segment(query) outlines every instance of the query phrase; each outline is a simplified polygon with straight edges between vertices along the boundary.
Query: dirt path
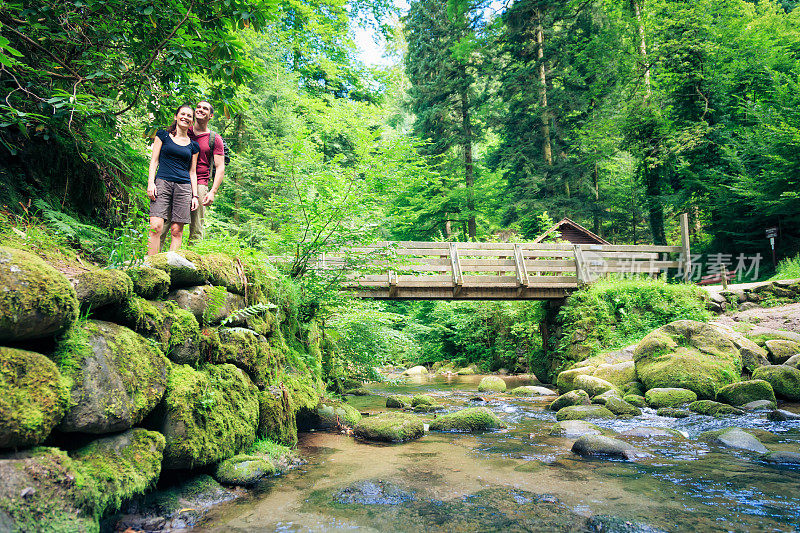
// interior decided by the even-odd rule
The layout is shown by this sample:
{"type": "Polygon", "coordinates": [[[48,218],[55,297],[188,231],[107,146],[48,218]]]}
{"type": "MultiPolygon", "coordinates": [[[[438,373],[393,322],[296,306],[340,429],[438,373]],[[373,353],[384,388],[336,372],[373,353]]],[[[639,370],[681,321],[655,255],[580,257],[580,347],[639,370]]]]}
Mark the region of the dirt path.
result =
{"type": "Polygon", "coordinates": [[[789,331],[800,334],[800,303],[794,303],[788,305],[770,308],[755,308],[745,311],[722,315],[713,321],[731,326],[737,322],[745,322],[753,324],[759,328],[765,328],[789,331]]]}

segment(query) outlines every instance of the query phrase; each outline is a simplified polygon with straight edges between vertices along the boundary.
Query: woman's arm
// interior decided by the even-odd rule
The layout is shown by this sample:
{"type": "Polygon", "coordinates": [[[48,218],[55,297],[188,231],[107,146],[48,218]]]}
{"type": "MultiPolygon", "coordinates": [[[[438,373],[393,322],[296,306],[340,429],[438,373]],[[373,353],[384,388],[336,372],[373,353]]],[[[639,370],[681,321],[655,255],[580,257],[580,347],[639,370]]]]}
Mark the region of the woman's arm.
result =
{"type": "Polygon", "coordinates": [[[149,167],[148,184],[147,193],[149,198],[154,201],[156,199],[157,193],[155,182],[155,178],[159,162],[161,148],[162,146],[162,142],[160,138],[156,137],[153,144],[152,149],[151,159],[149,167]]]}
{"type": "Polygon", "coordinates": [[[197,209],[199,205],[198,189],[197,180],[196,167],[198,156],[198,152],[192,155],[192,160],[189,173],[190,177],[192,192],[191,210],[193,211],[197,209]]]}

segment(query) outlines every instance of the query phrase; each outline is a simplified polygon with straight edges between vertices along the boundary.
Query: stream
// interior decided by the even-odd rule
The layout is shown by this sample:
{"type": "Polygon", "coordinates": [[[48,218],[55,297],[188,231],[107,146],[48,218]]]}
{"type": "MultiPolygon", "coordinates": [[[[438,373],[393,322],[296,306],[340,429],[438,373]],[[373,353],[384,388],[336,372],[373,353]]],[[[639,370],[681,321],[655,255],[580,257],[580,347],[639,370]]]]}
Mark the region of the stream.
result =
{"type": "MultiPolygon", "coordinates": [[[[652,453],[652,457],[635,462],[583,459],[570,451],[573,440],[548,435],[556,414],[546,409],[553,397],[520,397],[481,394],[488,402],[473,401],[481,375],[421,377],[405,383],[378,383],[367,386],[372,396],[348,397],[348,402],[362,412],[384,412],[387,394],[430,394],[450,410],[483,404],[505,421],[509,429],[475,434],[430,432],[418,441],[392,445],[367,443],[336,432],[301,432],[298,450],[307,463],[281,477],[268,479],[246,497],[215,507],[195,531],[409,531],[796,531],[800,529],[800,467],[779,467],[765,462],[753,453],[717,447],[695,439],[700,432],[732,426],[768,431],[758,437],[771,450],[799,451],[800,421],[771,422],[763,412],[721,419],[697,415],[682,419],[658,417],[653,409],[643,409],[643,415],[631,419],[592,420],[596,425],[619,432],[638,427],[669,427],[681,431],[688,439],[621,438],[652,453]]],[[[506,376],[508,389],[531,382],[506,376]]],[[[781,404],[780,408],[800,412],[799,404],[781,404]]]]}

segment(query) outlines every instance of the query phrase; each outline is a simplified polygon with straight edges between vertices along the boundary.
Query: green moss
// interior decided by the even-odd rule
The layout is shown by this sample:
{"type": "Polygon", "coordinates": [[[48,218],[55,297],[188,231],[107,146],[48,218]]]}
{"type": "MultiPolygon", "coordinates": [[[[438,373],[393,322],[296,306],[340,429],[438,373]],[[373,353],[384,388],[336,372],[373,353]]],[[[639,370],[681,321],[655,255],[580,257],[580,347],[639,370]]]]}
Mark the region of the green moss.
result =
{"type": "Polygon", "coordinates": [[[637,407],[618,397],[609,397],[604,404],[605,408],[612,412],[614,415],[627,417],[638,416],[642,414],[641,410],[637,407]]]}
{"type": "Polygon", "coordinates": [[[674,406],[693,402],[697,400],[697,394],[691,390],[679,388],[654,388],[646,392],[645,397],[648,405],[653,408],[668,407],[674,407],[674,406]]]}
{"type": "Polygon", "coordinates": [[[741,410],[726,404],[710,400],[701,400],[690,403],[688,409],[691,411],[702,415],[711,416],[741,415],[745,412],[741,410]]]}
{"type": "Polygon", "coordinates": [[[573,405],[571,406],[563,407],[556,412],[556,418],[558,421],[571,420],[582,420],[594,418],[615,418],[615,415],[611,411],[604,407],[599,405],[573,405]]]}
{"type": "Polygon", "coordinates": [[[247,486],[256,484],[260,480],[265,477],[275,473],[275,468],[271,462],[262,457],[251,455],[240,454],[225,460],[217,465],[214,476],[216,480],[223,484],[234,485],[242,485],[247,486]]]}
{"type": "Polygon", "coordinates": [[[321,400],[316,409],[316,415],[318,418],[317,427],[324,428],[337,428],[343,426],[348,426],[352,427],[358,424],[362,417],[358,410],[346,403],[326,398],[321,400]]]}
{"type": "Polygon", "coordinates": [[[755,380],[745,381],[728,385],[720,389],[717,394],[717,400],[726,403],[736,406],[740,406],[758,400],[767,400],[772,402],[776,402],[775,394],[771,385],[765,380],[755,380]]]}
{"type": "Polygon", "coordinates": [[[79,306],[75,290],[67,279],[55,269],[36,256],[22,251],[0,246],[0,341],[12,340],[16,341],[46,337],[61,333],[69,327],[78,317],[79,306]]]}
{"type": "Polygon", "coordinates": [[[64,415],[69,401],[69,387],[53,362],[41,354],[9,348],[0,347],[0,448],[20,448],[33,446],[42,442],[64,415]]]}
{"type": "Polygon", "coordinates": [[[159,302],[159,308],[163,317],[162,328],[160,334],[163,349],[166,355],[172,360],[179,363],[197,363],[200,353],[199,349],[200,343],[200,327],[198,321],[191,312],[181,308],[175,302],[159,302]]]}
{"type": "Polygon", "coordinates": [[[149,300],[160,299],[167,295],[170,284],[170,277],[168,273],[160,269],[143,266],[128,269],[124,271],[130,278],[133,284],[133,292],[140,297],[149,300]]]}
{"type": "Polygon", "coordinates": [[[556,385],[560,393],[565,393],[575,389],[574,381],[577,376],[584,375],[590,375],[594,372],[594,368],[589,366],[562,371],[557,376],[556,385]]]}
{"type": "Polygon", "coordinates": [[[204,285],[209,277],[209,273],[204,267],[199,255],[188,250],[180,250],[176,252],[159,253],[148,257],[146,261],[146,265],[166,272],[170,277],[170,288],[186,286],[204,285]],[[188,266],[169,265],[168,260],[169,254],[176,254],[182,257],[194,265],[194,269],[188,266]]]}
{"type": "Polygon", "coordinates": [[[96,516],[119,509],[122,502],[136,495],[142,494],[154,485],[160,476],[165,440],[161,434],[143,429],[134,429],[119,435],[96,440],[71,454],[77,469],[96,489],[96,496],[91,503],[96,516]]]}
{"type": "Polygon", "coordinates": [[[424,433],[424,427],[422,421],[416,416],[399,412],[388,412],[365,418],[359,422],[354,431],[357,437],[367,440],[398,443],[416,439],[422,437],[424,433]]]}
{"type": "Polygon", "coordinates": [[[132,329],[143,334],[153,336],[159,338],[161,332],[163,328],[164,316],[154,304],[144,299],[134,296],[124,301],[116,308],[115,321],[132,329]]]}
{"type": "Polygon", "coordinates": [[[209,282],[214,285],[224,287],[233,292],[244,295],[245,291],[245,276],[244,265],[239,266],[236,259],[228,255],[219,253],[213,253],[200,256],[199,261],[208,275],[209,282]]]}
{"type": "Polygon", "coordinates": [[[631,394],[626,394],[622,399],[626,402],[632,405],[640,408],[643,407],[647,407],[647,403],[645,397],[641,395],[631,394]]]}
{"type": "Polygon", "coordinates": [[[163,411],[159,426],[166,439],[164,458],[164,468],[190,468],[215,463],[232,456],[254,443],[259,420],[259,402],[256,388],[245,374],[237,367],[227,365],[207,365],[200,370],[195,370],[187,365],[174,366],[162,405],[163,411]]]}
{"type": "Polygon", "coordinates": [[[285,387],[272,387],[267,390],[259,392],[259,401],[260,409],[258,430],[257,434],[260,439],[267,439],[288,446],[294,446],[297,442],[297,436],[296,411],[288,391],[285,387]]]}
{"type": "Polygon", "coordinates": [[[572,390],[556,398],[548,407],[550,410],[557,411],[565,407],[575,405],[590,405],[590,398],[587,392],[582,390],[572,390]]]}
{"type": "Polygon", "coordinates": [[[436,401],[432,396],[428,395],[421,394],[419,395],[414,395],[411,399],[411,406],[415,407],[423,405],[428,406],[433,406],[438,405],[436,401]]]}
{"type": "Polygon", "coordinates": [[[578,375],[574,380],[572,385],[576,389],[584,390],[592,397],[602,394],[608,391],[617,391],[616,387],[611,383],[597,377],[589,375],[578,375]]]}
{"type": "Polygon", "coordinates": [[[389,395],[386,400],[386,408],[408,408],[412,406],[412,397],[405,395],[389,395]]]}
{"type": "Polygon", "coordinates": [[[505,428],[506,424],[493,413],[484,407],[477,407],[473,408],[469,408],[440,416],[431,422],[430,429],[440,431],[452,431],[469,432],[505,428]]]}
{"type": "Polygon", "coordinates": [[[76,276],[73,283],[75,287],[77,297],[83,311],[118,303],[128,299],[133,291],[133,282],[123,271],[111,269],[96,269],[91,271],[81,273],[76,276]]]}
{"type": "Polygon", "coordinates": [[[274,350],[272,346],[265,338],[258,335],[253,331],[245,328],[220,328],[218,332],[218,344],[212,335],[204,336],[203,343],[209,348],[208,359],[216,363],[231,363],[245,370],[257,386],[261,388],[277,383],[278,373],[284,362],[280,359],[280,350],[274,350]]]}
{"type": "Polygon", "coordinates": [[[482,378],[478,386],[478,391],[481,392],[487,391],[494,392],[506,392],[506,385],[505,381],[501,378],[496,376],[487,376],[482,378]]]}
{"type": "Polygon", "coordinates": [[[772,387],[776,396],[788,400],[796,401],[800,399],[800,370],[784,365],[771,365],[758,368],[754,371],[752,376],[753,380],[763,380],[768,382],[772,387]]]}
{"type": "Polygon", "coordinates": [[[656,413],[658,416],[674,418],[686,418],[692,415],[688,410],[671,407],[662,407],[657,409],[656,413]]]}

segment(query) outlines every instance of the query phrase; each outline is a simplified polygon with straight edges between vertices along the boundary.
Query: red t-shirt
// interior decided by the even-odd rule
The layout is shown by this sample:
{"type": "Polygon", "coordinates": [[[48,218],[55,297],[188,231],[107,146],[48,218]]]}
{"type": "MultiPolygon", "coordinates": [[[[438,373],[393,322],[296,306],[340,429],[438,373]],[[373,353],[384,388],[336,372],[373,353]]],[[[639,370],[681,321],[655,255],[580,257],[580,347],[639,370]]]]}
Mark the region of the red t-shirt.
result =
{"type": "MultiPolygon", "coordinates": [[[[212,155],[210,154],[209,141],[209,132],[204,133],[199,135],[195,135],[192,129],[189,129],[188,134],[191,139],[197,142],[200,148],[196,168],[198,184],[208,185],[210,177],[211,161],[212,155]]],[[[214,155],[224,155],[224,150],[223,141],[220,135],[216,134],[214,146],[214,155]]]]}

